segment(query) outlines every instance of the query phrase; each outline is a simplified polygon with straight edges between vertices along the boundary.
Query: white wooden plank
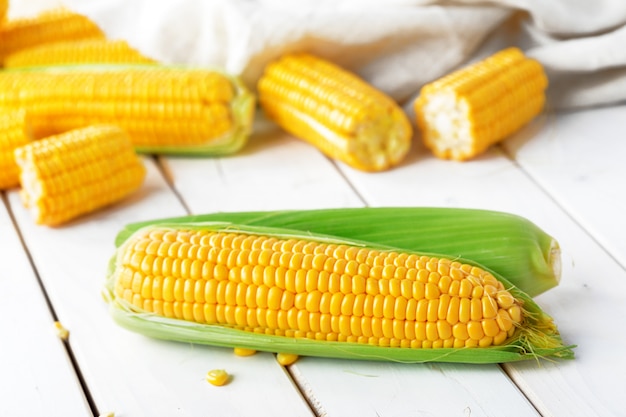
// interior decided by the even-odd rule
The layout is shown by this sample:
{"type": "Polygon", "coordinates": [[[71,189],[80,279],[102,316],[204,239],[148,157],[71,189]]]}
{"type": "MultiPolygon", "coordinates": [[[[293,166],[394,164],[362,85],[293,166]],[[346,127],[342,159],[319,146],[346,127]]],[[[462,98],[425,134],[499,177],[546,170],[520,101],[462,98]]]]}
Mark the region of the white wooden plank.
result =
{"type": "Polygon", "coordinates": [[[2,253],[2,270],[0,276],[0,327],[2,334],[0,340],[0,391],[2,399],[0,403],[0,415],[12,417],[46,415],[91,416],[92,414],[74,369],[61,340],[56,334],[53,324],[53,319],[39,284],[18,236],[3,200],[0,198],[0,253],[2,253]]]}
{"type": "Polygon", "coordinates": [[[314,148],[281,132],[275,130],[269,133],[253,135],[247,147],[238,155],[226,158],[205,159],[193,158],[162,158],[163,163],[174,186],[183,197],[186,204],[193,213],[231,211],[293,209],[307,209],[331,207],[355,207],[363,204],[346,183],[331,163],[314,148]]]}
{"type": "Polygon", "coordinates": [[[605,248],[626,268],[626,240],[623,235],[626,230],[626,199],[623,192],[626,180],[626,165],[623,160],[626,153],[626,142],[623,137],[626,117],[626,105],[546,116],[534,127],[506,141],[506,149],[531,176],[543,187],[605,248]]]}
{"type": "Polygon", "coordinates": [[[189,416],[208,415],[309,416],[312,412],[290,379],[272,355],[257,355],[247,358],[236,357],[230,350],[155,340],[122,329],[113,322],[100,295],[108,262],[113,253],[115,234],[127,223],[155,218],[184,215],[182,207],[164,181],[152,161],[146,160],[149,171],[147,181],[139,192],[123,202],[60,228],[47,228],[34,225],[29,214],[22,209],[16,192],[9,195],[15,216],[58,317],[71,333],[70,343],[98,411],[102,413],[111,411],[121,416],[189,416]],[[216,389],[205,381],[206,372],[214,368],[224,368],[235,376],[232,383],[216,389]]]}
{"type": "MultiPolygon", "coordinates": [[[[626,275],[623,269],[572,220],[569,210],[571,205],[577,210],[585,204],[580,201],[572,202],[563,209],[521,170],[495,149],[474,161],[463,163],[436,160],[418,145],[411,159],[403,167],[380,176],[367,176],[344,167],[346,176],[370,205],[409,205],[470,207],[508,211],[529,218],[558,239],[563,251],[563,275],[561,285],[538,297],[537,301],[554,317],[566,342],[577,344],[577,358],[572,362],[540,363],[531,362],[506,366],[507,370],[544,416],[623,416],[623,379],[626,374],[626,360],[620,352],[625,340],[623,334],[606,327],[626,316],[626,306],[620,299],[626,290],[626,275]]],[[[547,141],[536,134],[536,123],[520,134],[526,136],[526,146],[539,146],[547,141]]],[[[588,165],[597,166],[614,150],[605,146],[602,152],[588,153],[588,165]]],[[[603,190],[617,190],[622,180],[618,177],[609,177],[603,190]]],[[[575,176],[577,171],[565,163],[563,177],[575,176]]],[[[548,143],[546,149],[537,152],[537,156],[545,153],[543,161],[550,160],[550,147],[548,143]]],[[[575,158],[576,154],[559,154],[553,158],[575,158]]],[[[612,217],[617,213],[604,211],[605,216],[612,217]]],[[[592,200],[594,194],[587,194],[592,200]]]]}
{"type": "MultiPolygon", "coordinates": [[[[179,159],[167,159],[169,173],[176,188],[193,212],[231,211],[353,206],[360,206],[360,200],[350,187],[317,150],[282,133],[256,140],[246,154],[216,161],[179,159]],[[269,177],[277,178],[278,184],[270,181],[260,190],[256,189],[269,177]],[[243,197],[251,193],[255,197],[249,200],[243,197]],[[305,191],[300,191],[301,183],[306,185],[305,191]],[[198,189],[207,189],[206,193],[199,193],[198,189]],[[286,189],[293,190],[287,193],[281,191],[286,189]]],[[[300,383],[308,387],[305,393],[310,402],[320,401],[327,415],[345,415],[345,410],[359,406],[354,404],[358,392],[367,392],[374,407],[368,410],[358,409],[368,415],[397,415],[405,401],[396,401],[389,407],[384,406],[390,397],[409,401],[414,392],[400,388],[407,384],[427,387],[432,379],[443,372],[439,387],[444,391],[466,393],[458,396],[452,395],[446,401],[451,410],[464,410],[469,404],[476,408],[491,401],[492,385],[501,386],[501,402],[483,410],[484,415],[500,415],[489,410],[507,410],[503,405],[512,403],[519,404],[524,415],[533,415],[534,410],[520,397],[520,393],[497,366],[490,367],[489,377],[477,382],[473,371],[457,374],[454,365],[442,366],[435,371],[427,366],[408,366],[400,372],[396,364],[382,364],[374,365],[362,362],[340,361],[327,361],[320,359],[308,359],[294,368],[300,383]],[[347,383],[344,369],[350,368],[357,374],[368,374],[371,366],[376,366],[379,377],[350,381],[355,398],[343,394],[347,383]]],[[[380,181],[381,190],[402,190],[395,181],[389,181],[388,173],[359,173],[367,181],[380,181]]],[[[406,180],[406,176],[397,176],[398,181],[406,180]]],[[[436,410],[434,401],[427,407],[436,410]]],[[[358,191],[369,192],[365,187],[358,191]]]]}
{"type": "Polygon", "coordinates": [[[316,409],[318,415],[346,416],[350,415],[367,416],[489,416],[526,417],[538,415],[533,407],[497,366],[454,364],[413,364],[349,361],[313,358],[301,358],[291,369],[302,389],[316,409]]]}

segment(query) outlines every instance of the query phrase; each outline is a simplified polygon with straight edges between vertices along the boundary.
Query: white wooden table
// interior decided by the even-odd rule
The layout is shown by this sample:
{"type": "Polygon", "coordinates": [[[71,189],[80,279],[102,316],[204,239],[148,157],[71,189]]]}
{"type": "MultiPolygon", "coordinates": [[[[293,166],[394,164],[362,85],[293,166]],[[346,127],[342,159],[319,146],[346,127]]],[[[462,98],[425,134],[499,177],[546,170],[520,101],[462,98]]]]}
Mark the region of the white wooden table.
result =
{"type": "Polygon", "coordinates": [[[405,164],[391,171],[374,174],[361,173],[327,159],[315,149],[277,130],[254,134],[245,150],[237,156],[217,159],[145,158],[149,173],[142,190],[122,203],[57,229],[36,226],[21,204],[17,190],[3,193],[0,205],[0,417],[37,416],[99,416],[113,411],[116,417],[201,416],[360,416],[559,417],[626,416],[626,331],[626,198],[624,194],[626,142],[626,105],[563,114],[545,114],[514,137],[472,162],[460,163],[437,160],[417,143],[405,164]],[[305,358],[286,368],[279,365],[272,354],[263,353],[240,358],[227,349],[155,340],[125,330],[112,322],[100,293],[116,233],[127,223],[190,213],[297,208],[354,207],[360,206],[437,206],[482,208],[512,212],[529,218],[558,239],[563,249],[563,276],[561,285],[536,298],[543,308],[554,317],[566,342],[576,344],[576,360],[564,362],[527,362],[510,365],[401,364],[305,358]],[[228,386],[214,387],[204,380],[207,370],[223,367],[235,377],[228,386]],[[52,323],[58,319],[71,333],[66,342],[57,337],[52,323]]]}

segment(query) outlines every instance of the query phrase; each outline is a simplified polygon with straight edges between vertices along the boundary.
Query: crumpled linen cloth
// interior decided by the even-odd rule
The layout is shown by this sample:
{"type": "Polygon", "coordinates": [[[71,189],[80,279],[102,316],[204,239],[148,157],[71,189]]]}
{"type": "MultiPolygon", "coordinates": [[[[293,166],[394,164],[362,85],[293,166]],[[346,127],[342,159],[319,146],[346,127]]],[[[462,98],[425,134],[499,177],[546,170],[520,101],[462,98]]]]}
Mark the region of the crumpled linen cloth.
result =
{"type": "Polygon", "coordinates": [[[544,65],[549,76],[548,104],[552,110],[614,104],[626,100],[626,0],[470,0],[448,1],[404,0],[60,0],[65,6],[87,15],[102,27],[109,37],[124,39],[143,53],[162,62],[218,67],[239,75],[252,89],[268,62],[287,52],[304,50],[323,56],[355,72],[405,105],[418,95],[421,86],[461,66],[508,46],[517,46],[544,65]]]}

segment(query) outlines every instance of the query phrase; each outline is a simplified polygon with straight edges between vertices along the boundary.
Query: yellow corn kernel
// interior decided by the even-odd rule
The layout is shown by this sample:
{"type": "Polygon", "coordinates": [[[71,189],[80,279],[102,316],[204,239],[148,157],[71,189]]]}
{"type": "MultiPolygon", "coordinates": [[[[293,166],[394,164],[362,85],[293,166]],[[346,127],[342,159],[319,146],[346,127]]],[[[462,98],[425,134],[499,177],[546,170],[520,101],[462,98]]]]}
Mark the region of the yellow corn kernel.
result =
{"type": "Polygon", "coordinates": [[[38,139],[95,124],[115,124],[127,132],[134,146],[140,150],[164,147],[175,148],[180,152],[186,149],[212,143],[219,145],[221,140],[234,129],[234,115],[231,106],[238,90],[228,77],[215,71],[154,66],[143,66],[129,67],[123,65],[85,69],[81,67],[70,69],[50,71],[0,71],[0,107],[10,109],[25,109],[29,116],[34,138],[38,139]]]}
{"type": "Polygon", "coordinates": [[[118,256],[113,278],[115,295],[148,312],[210,324],[231,326],[240,330],[279,336],[364,343],[381,346],[414,346],[430,348],[460,346],[489,346],[503,343],[524,320],[521,302],[514,297],[501,295],[505,309],[490,292],[473,290],[493,283],[492,275],[488,271],[434,257],[425,257],[419,262],[408,256],[372,250],[355,259],[351,246],[315,242],[314,250],[307,241],[292,241],[275,237],[269,242],[266,237],[249,234],[222,231],[149,228],[129,239],[118,256]],[[286,263],[285,259],[300,257],[306,250],[325,257],[319,267],[335,271],[335,266],[353,261],[358,263],[342,273],[324,271],[315,274],[308,282],[308,272],[301,263],[286,263]],[[407,270],[405,277],[387,279],[377,273],[375,267],[368,270],[358,267],[361,261],[381,266],[387,261],[407,270]],[[241,254],[251,247],[265,247],[263,256],[247,258],[248,264],[228,263],[231,258],[243,260],[241,254]],[[452,296],[446,292],[453,288],[449,284],[452,273],[468,286],[464,293],[452,296]],[[160,265],[173,256],[172,265],[200,263],[196,268],[159,267],[151,270],[151,266],[160,265]],[[257,271],[258,279],[241,277],[245,266],[257,271]],[[205,265],[223,268],[223,272],[204,275],[205,265]],[[416,280],[422,269],[429,272],[426,285],[416,280]],[[286,279],[276,280],[276,273],[282,268],[286,279]],[[427,269],[438,270],[451,275],[434,274],[427,269]],[[153,303],[143,301],[152,296],[153,303]],[[422,290],[414,290],[416,283],[422,290]],[[134,300],[134,293],[142,299],[134,300]]]}
{"type": "Polygon", "coordinates": [[[456,160],[466,160],[477,156],[495,144],[514,133],[540,113],[544,106],[548,80],[540,63],[526,57],[518,48],[508,48],[484,60],[461,69],[424,86],[414,104],[418,124],[424,143],[437,157],[456,160]]]}
{"type": "Polygon", "coordinates": [[[100,28],[87,17],[64,8],[45,11],[35,16],[9,20],[0,26],[0,60],[4,60],[6,56],[20,50],[47,43],[70,40],[93,38],[104,38],[104,34],[100,28]]]}
{"type": "Polygon", "coordinates": [[[293,135],[310,143],[332,158],[340,160],[357,169],[368,171],[380,171],[396,165],[402,161],[409,149],[412,136],[412,127],[402,109],[390,98],[355,75],[331,63],[313,55],[301,53],[286,56],[268,65],[258,84],[259,101],[267,116],[293,135]]]}
{"type": "Polygon", "coordinates": [[[139,64],[156,63],[153,59],[146,57],[123,40],[111,40],[104,38],[87,39],[53,42],[22,49],[6,56],[4,60],[4,68],[12,68],[34,66],[46,66],[76,64],[109,63],[119,64],[123,63],[128,64],[132,63],[139,64]]]}
{"type": "MultiPolygon", "coordinates": [[[[146,172],[144,165],[135,153],[127,135],[119,127],[102,125],[75,130],[63,134],[32,142],[15,150],[16,162],[20,169],[21,195],[24,205],[32,211],[36,223],[53,226],[58,225],[116,202],[138,189],[142,183],[146,172]]],[[[134,290],[141,294],[142,285],[136,277],[143,277],[142,272],[136,271],[132,281],[134,290]]],[[[135,257],[132,262],[137,268],[141,269],[141,263],[135,257]]]]}
{"type": "Polygon", "coordinates": [[[276,356],[278,363],[284,366],[288,366],[296,362],[299,358],[299,356],[294,354],[286,353],[277,353],[276,356]]]}
{"type": "Polygon", "coordinates": [[[217,386],[222,386],[226,384],[229,380],[230,376],[225,370],[221,369],[215,369],[207,372],[206,379],[210,384],[217,386]]]}
{"type": "Polygon", "coordinates": [[[69,332],[59,321],[55,321],[54,323],[54,327],[57,335],[61,340],[68,340],[69,336],[69,332]]]}
{"type": "Polygon", "coordinates": [[[15,161],[14,150],[30,142],[29,127],[25,111],[21,110],[16,111],[0,112],[0,190],[15,187],[19,185],[19,168],[15,161]]]}

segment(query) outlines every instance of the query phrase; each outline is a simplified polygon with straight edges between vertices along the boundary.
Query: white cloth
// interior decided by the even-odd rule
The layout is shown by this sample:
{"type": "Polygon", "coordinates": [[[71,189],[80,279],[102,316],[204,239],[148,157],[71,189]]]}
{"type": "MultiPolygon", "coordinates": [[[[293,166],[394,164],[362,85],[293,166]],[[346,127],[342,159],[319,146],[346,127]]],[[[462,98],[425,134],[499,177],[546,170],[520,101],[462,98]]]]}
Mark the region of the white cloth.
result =
{"type": "Polygon", "coordinates": [[[548,100],[552,110],[613,103],[626,100],[626,0],[462,0],[458,1],[414,0],[82,0],[63,0],[67,7],[86,14],[99,24],[110,37],[124,39],[144,53],[162,62],[221,67],[232,73],[241,75],[245,82],[253,88],[264,67],[269,61],[286,52],[304,50],[321,55],[357,73],[401,102],[407,103],[417,95],[421,86],[459,66],[487,55],[507,46],[519,46],[546,67],[550,81],[548,100]]]}

